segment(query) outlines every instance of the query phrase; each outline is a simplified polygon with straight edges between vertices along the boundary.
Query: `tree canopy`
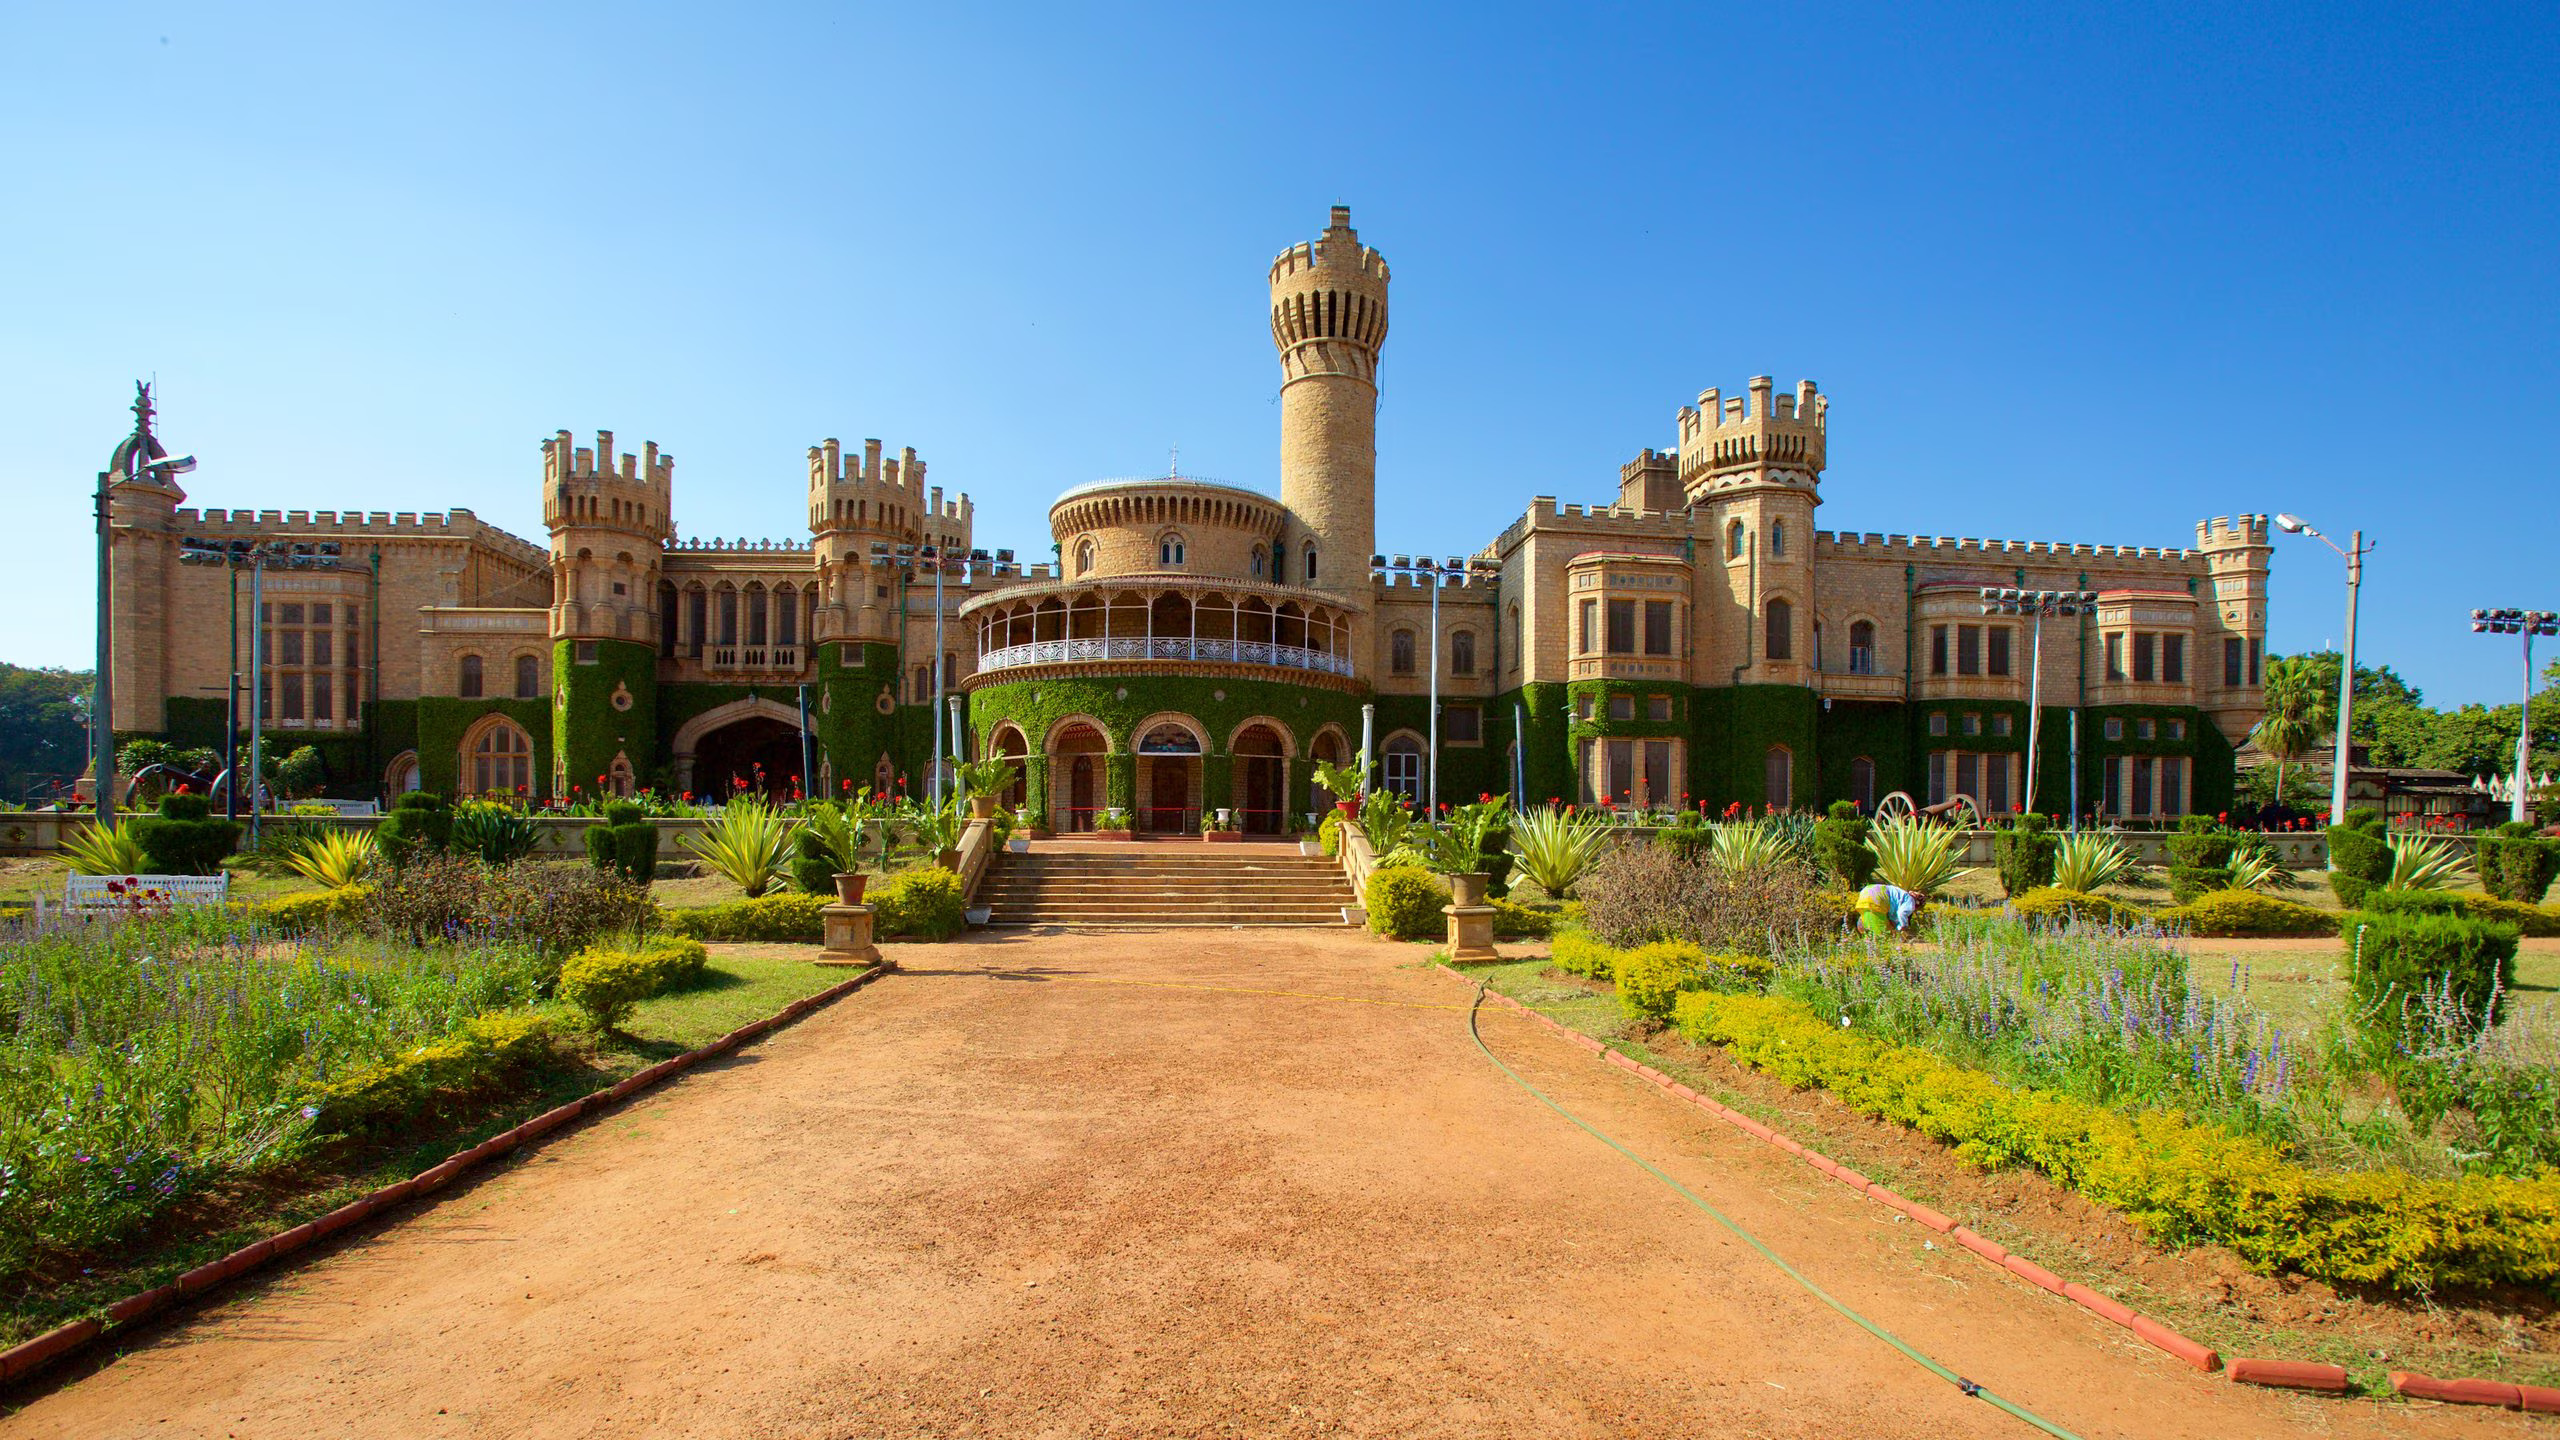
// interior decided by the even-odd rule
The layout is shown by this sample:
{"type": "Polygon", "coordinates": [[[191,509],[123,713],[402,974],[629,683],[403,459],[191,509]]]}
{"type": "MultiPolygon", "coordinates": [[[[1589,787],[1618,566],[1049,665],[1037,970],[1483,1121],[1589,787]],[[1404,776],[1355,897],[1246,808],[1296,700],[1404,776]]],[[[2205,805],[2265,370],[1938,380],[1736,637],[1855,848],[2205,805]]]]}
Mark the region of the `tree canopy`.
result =
{"type": "Polygon", "coordinates": [[[12,802],[22,799],[30,786],[48,779],[68,779],[86,768],[88,701],[93,678],[90,672],[26,668],[0,662],[0,797],[12,802]]]}

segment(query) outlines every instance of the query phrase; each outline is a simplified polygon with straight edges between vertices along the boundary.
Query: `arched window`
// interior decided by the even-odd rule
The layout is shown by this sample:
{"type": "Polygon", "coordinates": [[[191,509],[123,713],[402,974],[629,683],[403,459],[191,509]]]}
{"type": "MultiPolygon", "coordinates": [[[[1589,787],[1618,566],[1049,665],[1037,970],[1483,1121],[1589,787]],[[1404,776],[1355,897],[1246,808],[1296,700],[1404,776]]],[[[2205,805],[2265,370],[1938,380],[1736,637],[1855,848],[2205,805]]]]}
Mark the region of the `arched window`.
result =
{"type": "Polygon", "coordinates": [[[1524,651],[1524,633],[1522,613],[1518,604],[1514,603],[1509,610],[1509,625],[1512,642],[1511,652],[1512,658],[1511,669],[1516,672],[1521,668],[1524,651]]]}
{"type": "Polygon", "coordinates": [[[1390,673],[1398,675],[1412,675],[1415,669],[1415,637],[1410,629],[1397,629],[1390,634],[1390,673]]]}
{"type": "Polygon", "coordinates": [[[920,704],[928,702],[932,695],[933,683],[932,668],[928,665],[918,665],[913,668],[911,702],[920,704]]]}
{"type": "Polygon", "coordinates": [[[457,691],[461,698],[480,698],[485,694],[484,664],[482,658],[475,654],[467,654],[460,657],[457,691]]]}
{"type": "Polygon", "coordinates": [[[530,739],[526,732],[511,720],[500,719],[482,729],[469,748],[463,769],[475,793],[526,793],[530,789],[532,757],[530,739]]]}
{"type": "Polygon", "coordinates": [[[1186,554],[1186,544],[1183,536],[1177,532],[1167,532],[1159,538],[1159,566],[1166,569],[1179,568],[1185,564],[1186,554]]]}
{"type": "Polygon", "coordinates": [[[747,613],[747,625],[746,644],[760,646],[767,643],[769,634],[768,613],[768,593],[761,582],[750,582],[746,591],[747,613]]]}
{"type": "Polygon", "coordinates": [[[1876,799],[1876,774],[1874,761],[1870,757],[1858,756],[1851,761],[1849,769],[1849,798],[1859,806],[1862,811],[1873,811],[1876,799]]]}
{"type": "Polygon", "coordinates": [[[1790,602],[1783,599],[1770,599],[1766,605],[1766,658],[1773,661],[1792,659],[1792,608],[1790,602]]]}
{"type": "Polygon", "coordinates": [[[529,654],[521,654],[515,657],[514,668],[515,697],[521,699],[538,699],[541,694],[538,663],[535,657],[529,654]]]}
{"type": "Polygon", "coordinates": [[[1312,584],[1317,578],[1317,550],[1314,544],[1310,543],[1304,547],[1301,583],[1312,584]]]}
{"type": "Polygon", "coordinates": [[[1076,552],[1076,572],[1080,575],[1089,573],[1093,570],[1095,562],[1095,546],[1090,539],[1079,542],[1076,552]]]}
{"type": "Polygon", "coordinates": [[[1251,577],[1257,579],[1265,578],[1268,558],[1266,548],[1257,543],[1252,549],[1250,555],[1251,577]]]}
{"type": "Polygon", "coordinates": [[[1849,672],[1856,674],[1876,674],[1874,649],[1875,627],[1871,621],[1859,620],[1851,624],[1849,642],[1849,672]]]}
{"type": "Polygon", "coordinates": [[[1781,557],[1785,554],[1786,534],[1783,521],[1773,521],[1769,528],[1769,542],[1770,554],[1774,557],[1781,557]]]}
{"type": "Polygon", "coordinates": [[[1450,637],[1450,669],[1452,674],[1466,676],[1474,674],[1476,669],[1475,654],[1475,638],[1472,630],[1461,630],[1453,631],[1450,637]]]}
{"type": "Polygon", "coordinates": [[[946,651],[943,657],[943,668],[942,672],[943,688],[946,692],[955,688],[957,684],[957,671],[956,652],[946,651]]]}
{"type": "Polygon", "coordinates": [[[716,643],[723,645],[734,645],[738,643],[739,621],[738,593],[724,583],[718,591],[718,629],[716,643]]]}
{"type": "Polygon", "coordinates": [[[679,612],[676,592],[672,584],[661,581],[657,591],[662,655],[671,658],[677,656],[679,644],[679,612]]]}
{"type": "Polygon", "coordinates": [[[1772,745],[1766,752],[1764,759],[1764,799],[1768,805],[1781,809],[1792,808],[1792,752],[1784,745],[1772,745]]]}
{"type": "Polygon", "coordinates": [[[1382,754],[1383,788],[1402,796],[1408,803],[1420,803],[1422,796],[1425,774],[1424,759],[1421,745],[1409,735],[1398,735],[1385,743],[1382,754]]]}
{"type": "Polygon", "coordinates": [[[786,583],[777,588],[774,601],[776,628],[776,643],[787,646],[798,644],[800,596],[796,587],[786,583]]]}
{"type": "Polygon", "coordinates": [[[1728,558],[1740,558],[1743,553],[1745,541],[1745,530],[1742,520],[1736,519],[1730,523],[1727,532],[1727,548],[1728,558]]]}

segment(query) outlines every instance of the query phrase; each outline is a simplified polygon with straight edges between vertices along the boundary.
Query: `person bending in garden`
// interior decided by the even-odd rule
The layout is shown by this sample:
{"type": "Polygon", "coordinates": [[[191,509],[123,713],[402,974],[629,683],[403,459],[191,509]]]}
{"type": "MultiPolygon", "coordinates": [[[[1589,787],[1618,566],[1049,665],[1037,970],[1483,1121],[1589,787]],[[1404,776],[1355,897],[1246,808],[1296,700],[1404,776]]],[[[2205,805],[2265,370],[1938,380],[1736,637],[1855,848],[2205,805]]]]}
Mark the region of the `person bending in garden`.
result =
{"type": "Polygon", "coordinates": [[[1861,922],[1870,933],[1885,936],[1909,929],[1925,903],[1923,896],[1890,884],[1874,883],[1863,888],[1858,894],[1857,907],[1861,922]]]}

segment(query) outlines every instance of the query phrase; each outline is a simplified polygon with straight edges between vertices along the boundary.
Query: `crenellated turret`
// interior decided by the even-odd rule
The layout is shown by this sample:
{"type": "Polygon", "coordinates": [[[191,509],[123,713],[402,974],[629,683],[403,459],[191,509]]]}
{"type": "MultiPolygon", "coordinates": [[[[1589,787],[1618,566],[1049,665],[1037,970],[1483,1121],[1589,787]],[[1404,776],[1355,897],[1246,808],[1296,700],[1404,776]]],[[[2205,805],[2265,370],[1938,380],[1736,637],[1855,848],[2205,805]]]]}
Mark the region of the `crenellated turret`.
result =
{"type": "Polygon", "coordinates": [[[886,459],[882,440],[866,439],[859,455],[848,454],[839,440],[831,437],[807,451],[809,518],[822,584],[812,638],[822,642],[843,639],[887,639],[892,632],[896,587],[875,561],[875,546],[925,546],[965,553],[973,543],[974,503],[964,494],[946,501],[940,487],[927,487],[925,462],[911,446],[886,459]]]}
{"type": "Polygon", "coordinates": [[[1388,327],[1388,266],[1378,251],[1361,245],[1344,206],[1334,206],[1324,235],[1280,254],[1269,270],[1271,331],[1282,365],[1281,500],[1291,515],[1282,537],[1278,579],[1354,596],[1367,594],[1374,539],[1375,435],[1379,362],[1388,327]]]}
{"type": "Polygon", "coordinates": [[[544,519],[549,532],[553,577],[552,638],[652,640],[656,632],[660,553],[672,532],[671,500],[673,460],[649,441],[638,455],[615,453],[613,432],[599,431],[594,449],[575,446],[569,430],[542,442],[544,470],[544,519]]]}

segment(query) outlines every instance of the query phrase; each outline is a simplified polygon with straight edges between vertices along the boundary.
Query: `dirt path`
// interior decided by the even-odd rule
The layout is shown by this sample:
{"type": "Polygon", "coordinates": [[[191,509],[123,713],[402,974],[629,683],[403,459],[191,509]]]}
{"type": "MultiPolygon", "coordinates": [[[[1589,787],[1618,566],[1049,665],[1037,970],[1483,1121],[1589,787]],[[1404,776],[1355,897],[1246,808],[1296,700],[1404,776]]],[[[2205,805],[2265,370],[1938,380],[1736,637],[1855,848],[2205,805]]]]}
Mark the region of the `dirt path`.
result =
{"type": "MultiPolygon", "coordinates": [[[[326,1256],[242,1292],[2,1421],[0,1436],[1113,1436],[1313,1434],[1428,1436],[2024,1436],[2034,1432],[1909,1364],[1818,1304],[1653,1180],[1511,1087],[1468,1041],[1457,981],[1412,967],[1416,950],[1330,934],[1218,932],[997,940],[903,951],[909,970],[326,1256]]],[[[2521,1416],[2313,1400],[2245,1389],[2180,1368],[2122,1333],[1959,1253],[1925,1248],[1926,1234],[1506,1016],[1487,1020],[1489,1040],[1521,1071],[1759,1233],[1824,1285],[1956,1369],[2087,1437],[2535,1433],[2521,1416]]]]}

